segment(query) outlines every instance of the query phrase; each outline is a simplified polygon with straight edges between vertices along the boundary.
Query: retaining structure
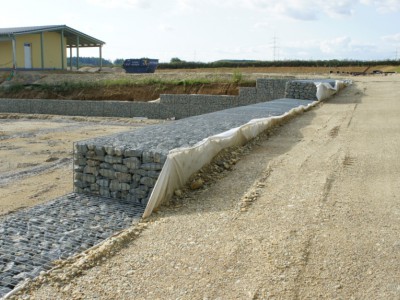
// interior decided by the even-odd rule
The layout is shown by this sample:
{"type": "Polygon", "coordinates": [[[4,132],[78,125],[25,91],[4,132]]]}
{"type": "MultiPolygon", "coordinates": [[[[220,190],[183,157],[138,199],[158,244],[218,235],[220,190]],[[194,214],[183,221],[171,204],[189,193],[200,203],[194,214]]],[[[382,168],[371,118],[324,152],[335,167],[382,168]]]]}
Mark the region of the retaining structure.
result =
{"type": "Polygon", "coordinates": [[[137,203],[146,204],[159,176],[170,150],[183,147],[190,147],[209,137],[243,125],[254,119],[279,116],[301,105],[307,105],[313,102],[309,100],[287,99],[277,99],[275,100],[239,107],[178,120],[168,124],[148,126],[137,130],[79,142],[75,144],[75,164],[74,179],[75,193],[89,193],[117,199],[125,199],[137,203]]]}
{"type": "MultiPolygon", "coordinates": [[[[92,194],[124,200],[108,202],[101,198],[72,194],[66,195],[52,202],[7,217],[0,231],[6,237],[2,242],[3,254],[0,250],[0,262],[4,261],[0,280],[0,297],[12,291],[21,281],[37,276],[43,270],[50,268],[50,260],[63,258],[88,248],[100,240],[109,236],[116,230],[120,230],[139,218],[147,202],[170,150],[180,147],[190,147],[210,136],[227,131],[247,123],[253,119],[280,116],[294,108],[303,105],[307,106],[314,103],[315,92],[309,81],[291,83],[286,90],[286,95],[293,95],[299,98],[310,96],[310,100],[288,99],[280,99],[269,101],[284,91],[281,82],[277,84],[277,91],[271,91],[267,88],[263,89],[257,80],[257,88],[243,88],[235,99],[237,107],[183,119],[164,125],[155,125],[132,131],[79,142],[74,145],[74,188],[76,192],[92,194]],[[74,214],[77,218],[71,221],[69,203],[73,206],[74,214]],[[30,244],[37,244],[35,248],[25,246],[28,240],[30,244]],[[48,230],[49,219],[53,225],[53,229],[48,230]],[[131,206],[131,202],[140,204],[131,206]],[[252,105],[241,106],[245,103],[252,105]]],[[[164,99],[163,105],[177,107],[172,116],[184,117],[193,113],[198,114],[205,111],[204,103],[208,101],[215,110],[219,105],[213,106],[214,96],[178,95],[174,98],[167,95],[164,99]],[[191,109],[179,111],[185,102],[191,109]]],[[[48,107],[49,100],[37,100],[45,102],[32,102],[34,100],[13,100],[10,106],[18,104],[20,112],[26,112],[25,103],[36,110],[27,113],[58,111],[65,114],[55,103],[53,108],[48,107]],[[39,107],[34,106],[39,103],[39,107]]],[[[110,111],[124,114],[123,106],[116,108],[108,103],[110,111]]],[[[227,101],[223,105],[231,104],[232,96],[219,96],[227,101]]],[[[0,101],[0,113],[7,105],[7,99],[0,101]]],[[[160,107],[150,103],[146,109],[160,107]]],[[[83,109],[90,109],[92,104],[87,104],[83,109]]],[[[93,109],[99,108],[94,104],[93,109]]],[[[167,174],[169,179],[172,172],[167,174]]]]}
{"type": "Polygon", "coordinates": [[[106,117],[145,117],[155,119],[164,119],[173,118],[180,119],[192,116],[218,111],[229,108],[263,102],[285,97],[285,93],[286,85],[289,79],[257,79],[256,83],[256,87],[240,87],[238,96],[216,95],[182,95],[166,94],[160,95],[160,103],[148,102],[114,101],[66,100],[30,99],[0,99],[0,113],[48,114],[58,115],[81,116],[106,117]]]}
{"type": "Polygon", "coordinates": [[[275,115],[280,115],[299,105],[296,99],[316,100],[316,86],[314,80],[265,79],[258,79],[255,88],[240,88],[238,96],[188,95],[161,95],[159,103],[146,103],[111,101],[44,100],[0,99],[0,112],[38,113],[51,114],[117,117],[175,118],[179,120],[167,125],[155,125],[134,131],[76,143],[74,147],[74,191],[80,193],[87,193],[146,204],[170,150],[181,147],[190,147],[208,137],[242,125],[255,118],[263,118],[275,115]],[[292,99],[272,100],[285,97],[292,99]],[[269,103],[267,109],[264,103],[269,103]]]}
{"type": "Polygon", "coordinates": [[[289,98],[300,99],[304,99],[317,100],[317,88],[314,81],[310,80],[292,80],[294,81],[289,81],[286,86],[285,97],[289,98]]]}

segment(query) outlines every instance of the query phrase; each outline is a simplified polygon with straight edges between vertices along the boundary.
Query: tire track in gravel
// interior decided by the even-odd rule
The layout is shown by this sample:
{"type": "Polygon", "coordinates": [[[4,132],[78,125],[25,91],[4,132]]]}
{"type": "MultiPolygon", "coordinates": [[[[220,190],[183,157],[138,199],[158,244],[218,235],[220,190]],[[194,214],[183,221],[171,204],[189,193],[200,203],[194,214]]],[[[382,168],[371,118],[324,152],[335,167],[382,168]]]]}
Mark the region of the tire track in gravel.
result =
{"type": "MultiPolygon", "coordinates": [[[[78,123],[80,124],[75,124],[61,127],[53,128],[40,129],[40,131],[28,132],[18,132],[11,135],[4,134],[0,135],[0,141],[4,141],[9,140],[16,138],[30,138],[37,137],[53,133],[71,132],[77,129],[82,130],[84,130],[88,128],[92,128],[95,124],[97,125],[98,123],[78,123]]],[[[115,126],[113,125],[121,126],[134,127],[131,125],[124,124],[112,122],[108,122],[106,123],[101,123],[101,125],[110,125],[115,126]]],[[[145,125],[134,125],[135,128],[147,126],[145,125]]]]}
{"type": "MultiPolygon", "coordinates": [[[[344,151],[341,143],[337,141],[342,133],[341,128],[345,125],[350,123],[353,116],[353,110],[350,114],[347,110],[341,110],[341,112],[333,115],[327,119],[325,124],[321,124],[315,135],[311,140],[304,148],[314,149],[313,154],[307,156],[301,164],[296,174],[309,174],[316,170],[322,170],[319,174],[321,178],[318,188],[318,180],[313,188],[317,191],[320,190],[319,195],[316,199],[315,206],[313,215],[304,216],[309,219],[305,222],[307,229],[303,232],[303,237],[298,240],[298,252],[297,256],[302,258],[292,268],[293,278],[291,292],[287,293],[291,299],[302,299],[301,292],[302,287],[308,284],[308,278],[305,278],[305,273],[316,247],[315,248],[316,239],[319,233],[319,224],[323,223],[323,211],[327,209],[327,206],[331,207],[335,205],[335,199],[331,199],[331,191],[342,169],[348,165],[351,160],[348,155],[344,155],[344,151]],[[319,141],[317,147],[315,141],[319,141]]],[[[355,87],[350,87],[349,90],[355,87]]],[[[298,179],[299,183],[302,180],[298,179]]]]}
{"type": "MultiPolygon", "coordinates": [[[[339,151],[333,156],[329,158],[331,173],[326,176],[321,199],[321,205],[316,219],[318,224],[314,229],[312,241],[304,251],[309,254],[307,262],[296,280],[295,295],[292,299],[330,299],[334,298],[347,299],[397,299],[400,285],[397,285],[397,295],[394,291],[396,287],[394,277],[395,269],[390,262],[396,255],[391,248],[390,244],[393,240],[393,234],[388,234],[389,228],[394,231],[396,226],[390,226],[390,217],[384,220],[378,215],[383,213],[387,215],[384,205],[391,202],[389,197],[374,196],[374,189],[380,190],[382,183],[375,184],[367,183],[369,178],[375,178],[376,174],[369,167],[366,171],[362,165],[379,165],[378,158],[363,162],[359,156],[366,156],[368,152],[373,153],[376,142],[373,138],[374,132],[381,130],[382,123],[376,123],[378,127],[364,124],[366,120],[371,121],[371,112],[373,117],[373,122],[381,118],[373,109],[363,106],[362,110],[355,119],[355,112],[361,105],[348,103],[348,111],[346,119],[332,128],[330,137],[334,139],[339,151]],[[384,256],[373,248],[386,242],[387,245],[384,256]],[[368,139],[363,139],[367,131],[372,132],[368,139]],[[354,128],[363,130],[358,133],[354,128]],[[387,235],[381,236],[385,231],[387,235]]],[[[341,105],[347,105],[335,97],[334,101],[341,105]]],[[[390,194],[390,181],[384,193],[390,194]]],[[[386,124],[382,128],[392,128],[386,124]]],[[[385,150],[385,145],[381,144],[381,148],[385,150]]],[[[387,156],[391,154],[387,149],[387,156]]]]}
{"type": "Polygon", "coordinates": [[[1,174],[0,175],[0,187],[1,187],[8,184],[12,181],[23,179],[23,178],[40,174],[41,173],[49,171],[66,166],[70,164],[72,169],[72,163],[73,159],[71,158],[62,158],[50,163],[48,163],[44,165],[40,165],[32,167],[28,169],[23,170],[14,172],[9,172],[1,174]]]}
{"type": "MultiPolygon", "coordinates": [[[[370,101],[371,106],[359,105],[350,127],[346,128],[357,100],[357,85],[317,108],[280,128],[268,141],[264,141],[246,157],[239,161],[232,173],[214,185],[191,194],[190,199],[178,199],[177,205],[161,210],[146,223],[147,229],[116,256],[109,259],[60,285],[55,279],[24,293],[32,299],[89,299],[95,297],[102,299],[158,299],[398,299],[400,290],[398,257],[399,241],[398,177],[394,176],[400,167],[396,155],[399,144],[398,139],[393,139],[399,124],[398,113],[395,109],[399,107],[395,99],[388,103],[394,106],[381,112],[391,117],[384,127],[376,109],[382,109],[381,102],[370,101]],[[238,206],[245,196],[256,191],[260,192],[245,212],[237,214],[238,206]],[[334,139],[329,133],[336,125],[341,127],[334,139]],[[264,174],[263,189],[257,189],[257,183],[264,174]],[[389,131],[389,140],[382,138],[389,131]],[[361,111],[367,115],[359,119],[361,111]],[[384,145],[386,153],[379,152],[384,145]],[[368,139],[363,140],[368,131],[368,139]]],[[[375,87],[378,97],[383,93],[375,87]]],[[[386,90],[397,87],[385,86],[386,90]]]]}

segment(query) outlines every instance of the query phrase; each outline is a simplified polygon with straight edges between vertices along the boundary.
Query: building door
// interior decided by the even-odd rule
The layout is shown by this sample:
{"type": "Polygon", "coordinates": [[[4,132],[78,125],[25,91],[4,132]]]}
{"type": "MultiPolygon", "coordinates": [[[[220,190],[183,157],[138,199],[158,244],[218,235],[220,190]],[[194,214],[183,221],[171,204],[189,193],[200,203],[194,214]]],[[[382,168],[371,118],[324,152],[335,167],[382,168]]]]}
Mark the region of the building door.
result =
{"type": "Polygon", "coordinates": [[[25,68],[29,69],[32,68],[32,57],[31,48],[32,44],[28,43],[24,43],[24,54],[25,68]]]}

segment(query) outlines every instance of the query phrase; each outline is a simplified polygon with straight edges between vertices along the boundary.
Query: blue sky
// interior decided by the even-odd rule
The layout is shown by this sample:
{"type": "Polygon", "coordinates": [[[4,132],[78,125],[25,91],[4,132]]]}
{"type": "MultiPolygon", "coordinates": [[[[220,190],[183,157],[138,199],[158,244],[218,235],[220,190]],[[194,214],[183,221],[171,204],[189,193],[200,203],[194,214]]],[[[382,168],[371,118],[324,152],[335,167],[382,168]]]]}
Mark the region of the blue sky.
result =
{"type": "MultiPolygon", "coordinates": [[[[0,27],[11,27],[64,24],[106,42],[103,51],[103,57],[108,59],[148,57],[157,58],[164,62],[170,61],[173,56],[184,60],[209,62],[221,59],[285,60],[290,59],[359,59],[363,60],[388,59],[400,59],[400,0],[343,0],[339,1],[301,0],[227,0],[223,1],[209,0],[70,0],[66,1],[48,0],[19,0],[2,3],[2,14],[0,20],[0,27]]],[[[98,49],[87,49],[79,51],[81,56],[98,56],[98,49]]]]}

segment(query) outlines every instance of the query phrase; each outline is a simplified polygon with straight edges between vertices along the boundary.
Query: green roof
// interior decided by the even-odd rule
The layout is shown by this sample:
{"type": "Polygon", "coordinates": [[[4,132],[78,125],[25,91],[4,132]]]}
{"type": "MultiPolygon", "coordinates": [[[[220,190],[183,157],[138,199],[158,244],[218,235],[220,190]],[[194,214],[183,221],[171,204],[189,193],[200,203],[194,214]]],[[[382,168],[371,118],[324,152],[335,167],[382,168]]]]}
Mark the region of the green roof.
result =
{"type": "Polygon", "coordinates": [[[95,47],[100,46],[106,43],[88,35],[65,25],[49,25],[47,26],[35,26],[27,27],[5,28],[0,28],[0,39],[9,38],[19,35],[30,34],[45,32],[59,32],[63,31],[67,42],[67,47],[95,47]],[[79,37],[79,45],[77,45],[77,37],[79,37]]]}

